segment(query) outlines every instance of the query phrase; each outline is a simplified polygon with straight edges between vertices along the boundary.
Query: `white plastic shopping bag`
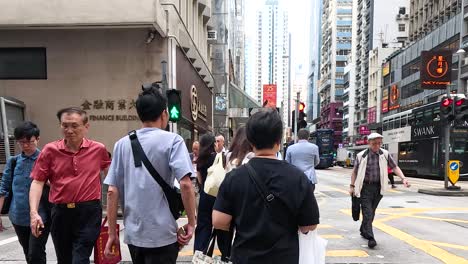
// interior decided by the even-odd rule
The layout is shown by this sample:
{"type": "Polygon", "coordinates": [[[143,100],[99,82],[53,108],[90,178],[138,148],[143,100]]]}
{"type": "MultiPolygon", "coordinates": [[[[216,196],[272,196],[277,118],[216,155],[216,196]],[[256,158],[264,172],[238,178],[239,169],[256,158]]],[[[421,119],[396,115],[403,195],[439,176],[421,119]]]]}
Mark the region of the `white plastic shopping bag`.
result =
{"type": "Polygon", "coordinates": [[[225,177],[225,170],[223,166],[223,162],[222,153],[218,153],[215,158],[215,160],[212,166],[208,168],[208,172],[204,187],[204,191],[208,194],[215,197],[217,196],[219,189],[219,188],[225,177]]]}
{"type": "Polygon", "coordinates": [[[306,235],[299,231],[299,264],[325,264],[325,260],[326,248],[328,241],[317,235],[317,230],[308,232],[306,235]]]}

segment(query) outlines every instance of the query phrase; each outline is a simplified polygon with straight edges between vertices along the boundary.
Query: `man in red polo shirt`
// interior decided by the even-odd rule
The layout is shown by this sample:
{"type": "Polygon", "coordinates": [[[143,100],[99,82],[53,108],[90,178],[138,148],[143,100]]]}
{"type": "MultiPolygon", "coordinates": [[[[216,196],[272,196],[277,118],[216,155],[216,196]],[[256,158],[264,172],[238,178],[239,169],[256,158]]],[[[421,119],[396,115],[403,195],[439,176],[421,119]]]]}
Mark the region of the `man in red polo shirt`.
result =
{"type": "Polygon", "coordinates": [[[50,202],[54,204],[52,211],[51,233],[56,252],[58,264],[72,264],[90,263],[89,258],[92,252],[95,242],[99,235],[102,216],[102,211],[100,203],[101,191],[100,171],[106,173],[111,161],[104,144],[84,138],[90,126],[89,125],[86,112],[78,108],[71,107],[60,110],[57,114],[61,127],[64,139],[49,143],[45,145],[35,164],[31,174],[33,180],[30,192],[30,204],[31,226],[33,235],[39,236],[44,225],[38,211],[39,202],[44,185],[48,180],[51,186],[49,198],[50,202]]]}

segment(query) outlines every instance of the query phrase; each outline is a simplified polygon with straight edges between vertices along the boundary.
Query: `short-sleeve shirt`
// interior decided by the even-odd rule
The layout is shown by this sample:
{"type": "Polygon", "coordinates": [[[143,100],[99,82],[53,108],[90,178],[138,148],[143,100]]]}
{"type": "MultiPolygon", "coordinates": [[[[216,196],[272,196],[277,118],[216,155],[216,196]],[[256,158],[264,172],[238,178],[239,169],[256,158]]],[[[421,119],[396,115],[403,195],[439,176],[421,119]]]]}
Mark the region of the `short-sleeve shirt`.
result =
{"type": "Polygon", "coordinates": [[[69,203],[75,203],[96,200],[100,200],[101,196],[101,181],[100,172],[108,168],[110,164],[110,159],[105,146],[101,143],[87,139],[83,139],[83,141],[78,152],[74,153],[67,150],[63,139],[45,145],[38,158],[31,173],[31,178],[43,182],[50,181],[51,187],[49,197],[49,201],[56,204],[69,203]]]}
{"type": "MultiPolygon", "coordinates": [[[[293,226],[286,227],[271,217],[269,212],[249,176],[247,169],[244,164],[228,173],[220,188],[215,204],[214,209],[232,216],[236,234],[231,256],[233,263],[298,263],[299,249],[297,227],[293,226]]],[[[289,218],[300,226],[314,225],[319,223],[319,209],[313,193],[312,185],[304,173],[294,166],[284,161],[272,159],[258,158],[252,158],[249,163],[257,173],[260,181],[264,182],[269,191],[275,195],[276,199],[280,199],[289,211],[280,213],[289,214],[289,218]]]]}
{"type": "MultiPolygon", "coordinates": [[[[139,247],[152,248],[165,246],[176,242],[177,224],[171,213],[163,191],[148,171],[145,166],[135,167],[130,138],[126,135],[115,144],[113,155],[113,159],[104,183],[118,188],[121,205],[123,209],[125,230],[124,242],[139,247]]],[[[160,175],[170,186],[174,186],[174,179],[180,180],[187,175],[193,175],[193,169],[187,148],[183,139],[179,135],[155,128],[144,128],[137,130],[138,138],[147,157],[160,175]]]]}
{"type": "MultiPolygon", "coordinates": [[[[379,152],[374,152],[369,149],[365,176],[364,180],[367,182],[375,183],[379,183],[380,181],[380,173],[379,156],[380,156],[379,152]]],[[[388,158],[388,166],[392,169],[393,169],[397,166],[395,161],[391,155],[389,153],[388,158]]],[[[360,161],[357,159],[355,161],[354,168],[356,175],[359,168],[360,161]]]]}
{"type": "MultiPolygon", "coordinates": [[[[32,180],[30,174],[34,164],[40,153],[38,148],[33,155],[28,156],[23,153],[12,157],[7,161],[0,183],[0,197],[8,196],[12,195],[13,199],[12,199],[8,215],[13,224],[21,226],[30,226],[30,220],[29,193],[32,180]],[[14,169],[14,175],[12,175],[12,160],[16,160],[16,165],[14,169]]],[[[48,209],[44,203],[40,203],[38,211],[43,221],[45,222],[49,221],[48,216],[48,209]]]]}

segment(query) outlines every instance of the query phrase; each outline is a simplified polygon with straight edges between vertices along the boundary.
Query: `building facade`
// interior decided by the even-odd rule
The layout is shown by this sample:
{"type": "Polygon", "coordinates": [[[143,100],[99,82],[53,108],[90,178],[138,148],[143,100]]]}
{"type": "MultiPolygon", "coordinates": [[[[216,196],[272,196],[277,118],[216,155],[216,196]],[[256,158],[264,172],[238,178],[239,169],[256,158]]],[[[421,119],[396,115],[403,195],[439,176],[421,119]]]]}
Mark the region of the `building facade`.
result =
{"type": "Polygon", "coordinates": [[[349,0],[324,0],[322,8],[322,26],[321,30],[322,34],[321,48],[319,92],[320,98],[320,119],[319,128],[329,128],[335,130],[335,141],[336,145],[340,144],[342,140],[342,113],[344,82],[344,71],[347,61],[347,55],[351,52],[352,20],[352,9],[353,1],[349,0]]]}
{"type": "Polygon", "coordinates": [[[409,40],[414,41],[419,40],[447,22],[459,13],[462,7],[462,0],[411,0],[410,7],[410,17],[409,40]]]}
{"type": "Polygon", "coordinates": [[[316,36],[321,36],[321,31],[322,7],[323,1],[313,1],[311,5],[310,28],[309,39],[310,48],[309,61],[310,63],[308,79],[307,118],[308,122],[317,122],[320,112],[320,98],[318,95],[318,82],[320,78],[320,70],[321,38],[316,36]]]}
{"type": "Polygon", "coordinates": [[[407,30],[404,23],[396,24],[396,19],[407,12],[409,5],[409,0],[391,0],[387,1],[354,1],[356,11],[354,15],[356,22],[356,37],[353,44],[355,51],[355,80],[356,84],[355,89],[355,98],[354,111],[355,119],[353,135],[356,136],[354,140],[362,143],[364,138],[370,133],[369,124],[376,123],[377,118],[377,101],[378,86],[374,86],[378,82],[377,78],[381,68],[381,63],[385,55],[389,55],[398,47],[402,47],[403,43],[399,42],[398,38],[403,35],[399,32],[404,32],[407,30]]]}
{"type": "Polygon", "coordinates": [[[171,124],[171,130],[180,133],[188,146],[201,134],[213,131],[213,119],[212,115],[214,79],[211,72],[211,50],[207,40],[208,23],[211,16],[211,2],[203,0],[194,1],[192,5],[171,1],[146,0],[136,3],[125,1],[108,1],[98,5],[93,1],[84,0],[79,3],[56,1],[45,6],[37,2],[5,2],[3,7],[6,11],[0,18],[0,38],[1,68],[10,70],[0,72],[0,96],[14,98],[24,103],[24,119],[37,123],[41,130],[41,145],[62,137],[55,114],[62,107],[77,106],[88,112],[90,123],[89,137],[104,143],[110,153],[115,142],[130,131],[141,126],[135,110],[135,101],[143,83],[159,83],[163,91],[174,88],[182,92],[182,120],[176,124],[171,124]]]}

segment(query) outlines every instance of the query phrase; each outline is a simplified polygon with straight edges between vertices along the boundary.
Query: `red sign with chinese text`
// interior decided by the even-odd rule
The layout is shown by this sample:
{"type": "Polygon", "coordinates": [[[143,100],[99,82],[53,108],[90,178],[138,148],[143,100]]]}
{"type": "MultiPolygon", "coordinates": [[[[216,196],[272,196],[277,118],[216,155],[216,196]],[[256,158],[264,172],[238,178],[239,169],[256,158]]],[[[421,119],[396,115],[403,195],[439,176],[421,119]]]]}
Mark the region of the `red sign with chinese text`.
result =
{"type": "Polygon", "coordinates": [[[265,106],[265,107],[269,107],[276,108],[277,94],[277,85],[275,84],[266,84],[264,85],[263,86],[263,103],[267,102],[265,106]]]}

